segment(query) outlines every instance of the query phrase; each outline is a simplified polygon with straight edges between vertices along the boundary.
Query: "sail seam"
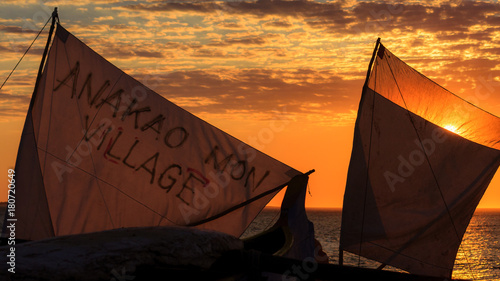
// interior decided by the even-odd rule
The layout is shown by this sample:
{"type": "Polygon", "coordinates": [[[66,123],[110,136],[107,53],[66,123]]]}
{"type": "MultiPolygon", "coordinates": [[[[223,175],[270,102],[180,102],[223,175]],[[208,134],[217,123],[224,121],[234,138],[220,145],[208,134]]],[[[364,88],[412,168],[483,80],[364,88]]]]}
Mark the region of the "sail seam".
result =
{"type": "Polygon", "coordinates": [[[409,65],[404,61],[397,57],[396,57],[398,60],[410,68],[418,74],[424,78],[428,81],[441,88],[450,94],[457,98],[482,111],[494,117],[499,118],[500,118],[500,116],[498,116],[486,110],[459,96],[447,89],[441,85],[437,83],[409,65]]]}
{"type": "Polygon", "coordinates": [[[413,257],[397,251],[391,249],[378,244],[370,241],[366,242],[368,243],[381,248],[387,251],[392,252],[398,255],[414,260],[427,265],[438,268],[449,270],[451,271],[452,269],[445,267],[440,266],[433,264],[427,262],[413,257]]]}
{"type": "MultiPolygon", "coordinates": [[[[52,121],[52,113],[53,97],[52,93],[50,97],[50,101],[49,116],[48,120],[47,137],[45,146],[45,150],[48,150],[48,148],[50,133],[52,121]]],[[[44,177],[47,165],[47,153],[45,152],[44,156],[44,160],[42,176],[42,180],[45,194],[46,194],[45,189],[45,184],[43,178],[44,177]]],[[[53,85],[55,80],[55,76],[57,64],[55,62],[54,67],[54,72],[52,84],[53,85]]],[[[56,232],[54,224],[52,224],[52,227],[55,235],[57,235],[56,232]]],[[[56,58],[57,56],[58,48],[56,43],[55,50],[56,54],[56,58]]],[[[49,208],[49,215],[51,218],[50,206],[49,208]]],[[[38,142],[35,142],[35,144],[38,148],[38,142]]],[[[43,108],[43,103],[42,105],[42,110],[43,108]]],[[[45,70],[48,72],[48,69],[45,70]]],[[[49,63],[48,61],[47,64],[49,63]]]]}
{"type": "MultiPolygon", "coordinates": [[[[108,216],[111,222],[112,227],[114,228],[114,223],[106,201],[103,195],[102,190],[99,184],[98,180],[96,183],[101,197],[105,207],[108,214],[108,216]]],[[[85,135],[84,135],[77,144],[71,153],[67,158],[67,159],[71,159],[71,158],[84,139],[85,135]]],[[[66,57],[66,61],[69,68],[71,66],[70,61],[67,50],[65,53],[66,57]]],[[[92,154],[90,154],[92,165],[94,168],[94,174],[96,170],[95,168],[95,164],[92,157],[92,154]]],[[[76,101],[78,109],[80,109],[77,98],[76,101]]],[[[82,122],[81,118],[81,114],[79,114],[80,120],[82,122]]],[[[97,115],[99,111],[95,114],[97,115]]],[[[56,64],[55,68],[58,65],[56,64]]],[[[55,80],[55,76],[54,74],[54,78],[55,80]]]]}
{"type": "MultiPolygon", "coordinates": [[[[105,207],[110,221],[111,223],[112,228],[116,228],[114,223],[113,218],[109,209],[108,204],[105,199],[102,189],[98,181],[97,180],[96,184],[105,207]]],[[[80,109],[79,98],[75,99],[77,105],[78,113],[80,114],[78,114],[82,128],[84,131],[84,127],[81,113],[80,109]]],[[[71,158],[83,141],[87,132],[85,132],[83,137],[80,140],[73,150],[68,158],[69,159],[71,158]]],[[[94,170],[94,174],[97,174],[97,171],[95,163],[91,152],[89,155],[91,160],[92,166],[94,170]]],[[[89,125],[89,129],[92,125],[92,124],[99,113],[101,106],[97,111],[95,115],[94,114],[91,124],[89,125]]],[[[68,52],[65,52],[67,61],[68,67],[71,67],[70,60],[68,56],[68,52]]],[[[116,84],[120,79],[122,75],[120,75],[120,76],[115,83],[111,89],[110,94],[116,85],[116,84]]],[[[91,148],[87,141],[87,148],[88,147],[89,151],[91,151],[91,148]]],[[[109,92],[108,95],[109,97],[109,92]]]]}
{"type": "Polygon", "coordinates": [[[74,168],[83,172],[91,176],[99,181],[101,181],[106,184],[114,188],[118,191],[124,195],[128,197],[137,203],[143,206],[152,212],[167,220],[176,225],[180,225],[178,224],[152,209],[145,204],[134,198],[117,187],[110,183],[85,170],[64,160],[48,151],[44,151],[43,148],[37,147],[41,150],[45,152],[60,161],[70,165],[74,168]]]}

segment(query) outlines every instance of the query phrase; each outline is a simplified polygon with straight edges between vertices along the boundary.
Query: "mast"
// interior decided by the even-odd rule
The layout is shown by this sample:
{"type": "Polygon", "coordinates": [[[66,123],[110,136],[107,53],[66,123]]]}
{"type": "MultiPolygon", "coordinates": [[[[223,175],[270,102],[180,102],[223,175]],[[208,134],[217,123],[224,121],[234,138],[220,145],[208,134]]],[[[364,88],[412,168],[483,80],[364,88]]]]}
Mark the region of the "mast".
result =
{"type": "Polygon", "coordinates": [[[380,37],[379,37],[376,42],[376,44],[370,61],[369,64],[365,81],[363,88],[367,87],[369,78],[370,76],[372,67],[375,57],[376,54],[380,44],[380,37]]]}
{"type": "Polygon", "coordinates": [[[48,37],[47,41],[42,57],[37,76],[34,89],[28,110],[31,110],[35,101],[38,88],[42,74],[45,62],[49,48],[51,40],[55,26],[56,19],[57,17],[57,21],[59,24],[59,20],[57,8],[56,6],[51,16],[52,19],[48,37]]]}

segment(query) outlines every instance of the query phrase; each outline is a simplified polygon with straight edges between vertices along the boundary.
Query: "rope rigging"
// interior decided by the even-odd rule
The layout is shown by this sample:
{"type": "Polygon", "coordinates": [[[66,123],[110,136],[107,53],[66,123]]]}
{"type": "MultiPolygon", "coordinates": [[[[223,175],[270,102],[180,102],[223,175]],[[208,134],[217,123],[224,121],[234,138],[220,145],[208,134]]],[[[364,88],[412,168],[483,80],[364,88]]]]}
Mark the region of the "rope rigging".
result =
{"type": "Polygon", "coordinates": [[[0,87],[0,91],[6,83],[14,72],[23,59],[31,48],[40,35],[43,31],[47,25],[51,20],[53,17],[53,15],[52,14],[38,33],[34,39],[28,47],[17,63],[7,77],[0,87]]]}

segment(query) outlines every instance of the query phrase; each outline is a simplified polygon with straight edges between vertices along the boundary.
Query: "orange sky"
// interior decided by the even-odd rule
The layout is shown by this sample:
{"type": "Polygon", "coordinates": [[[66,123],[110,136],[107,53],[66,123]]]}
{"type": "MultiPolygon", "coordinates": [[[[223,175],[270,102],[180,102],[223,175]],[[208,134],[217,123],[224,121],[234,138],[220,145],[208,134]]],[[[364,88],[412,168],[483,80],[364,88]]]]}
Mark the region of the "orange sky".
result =
{"type": "MultiPolygon", "coordinates": [[[[220,1],[216,2],[196,1],[179,4],[144,0],[121,3],[117,1],[44,1],[3,1],[0,5],[0,83],[4,80],[55,6],[59,7],[61,22],[67,29],[107,59],[163,96],[214,125],[300,171],[317,170],[310,178],[310,193],[307,197],[307,207],[341,207],[352,142],[354,123],[362,86],[376,38],[381,37],[385,46],[410,65],[453,92],[496,115],[500,115],[500,27],[499,4],[492,2],[446,1],[408,1],[403,4],[391,5],[375,2],[339,1],[220,1]],[[270,137],[263,138],[261,132],[270,126],[270,121],[277,118],[287,122],[270,137]]],[[[20,135],[46,36],[45,31],[0,93],[0,136],[1,144],[0,182],[7,182],[7,169],[14,166],[20,135]]],[[[479,207],[500,208],[500,176],[496,175],[479,207]]],[[[7,188],[7,183],[0,190],[0,201],[6,200],[7,188]]]]}

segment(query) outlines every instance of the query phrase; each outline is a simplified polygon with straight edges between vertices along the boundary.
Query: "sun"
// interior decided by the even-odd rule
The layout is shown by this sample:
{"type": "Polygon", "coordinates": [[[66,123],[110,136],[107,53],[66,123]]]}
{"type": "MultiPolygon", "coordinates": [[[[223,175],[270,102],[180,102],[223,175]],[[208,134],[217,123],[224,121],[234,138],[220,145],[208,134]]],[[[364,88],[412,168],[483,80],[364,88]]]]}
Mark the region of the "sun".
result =
{"type": "Polygon", "coordinates": [[[458,130],[456,126],[452,125],[447,125],[443,127],[445,128],[443,129],[445,129],[454,133],[458,134],[458,130]]]}

